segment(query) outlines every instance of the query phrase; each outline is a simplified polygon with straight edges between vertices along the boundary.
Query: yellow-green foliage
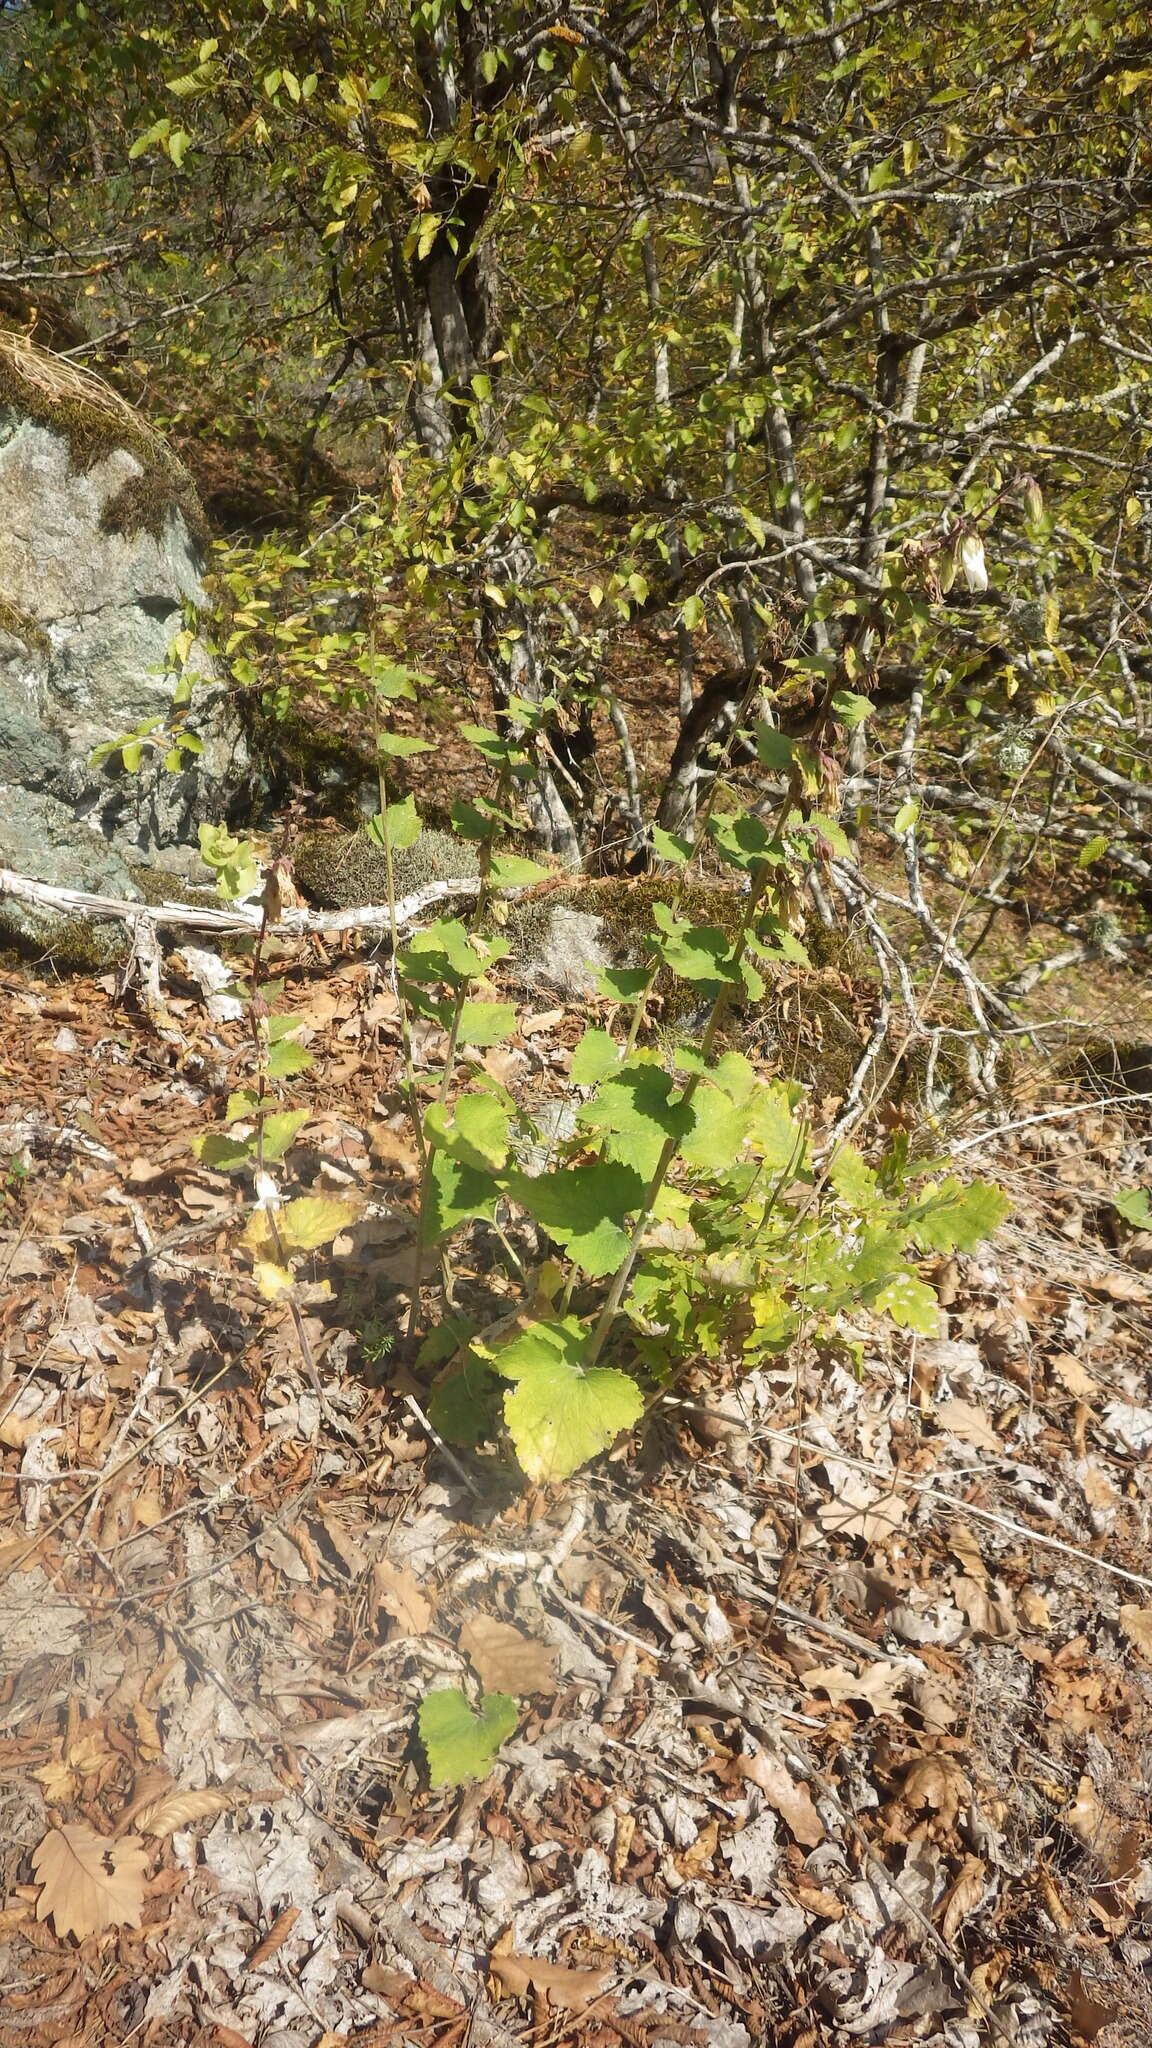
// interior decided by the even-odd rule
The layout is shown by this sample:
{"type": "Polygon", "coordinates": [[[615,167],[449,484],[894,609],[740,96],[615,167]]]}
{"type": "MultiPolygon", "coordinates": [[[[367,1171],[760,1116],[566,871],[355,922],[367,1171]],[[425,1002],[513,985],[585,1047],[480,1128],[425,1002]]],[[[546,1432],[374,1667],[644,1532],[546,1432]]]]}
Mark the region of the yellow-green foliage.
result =
{"type": "Polygon", "coordinates": [[[127,480],[105,506],[102,522],[106,529],[128,534],[146,530],[158,538],[171,511],[180,511],[193,538],[202,543],[208,539],[205,522],[190,475],[166,443],[130,405],[96,377],[14,335],[0,330],[0,407],[9,407],[66,440],[74,468],[83,473],[114,451],[124,449],[141,465],[142,475],[127,480]]]}
{"type": "MultiPolygon", "coordinates": [[[[387,900],[387,867],[383,849],[363,830],[343,834],[317,833],[302,840],[294,859],[296,879],[302,891],[323,908],[347,909],[380,904],[387,900]]],[[[425,829],[413,846],[393,852],[393,869],[396,897],[401,897],[432,881],[469,878],[480,871],[476,853],[468,843],[443,832],[425,829]]]]}

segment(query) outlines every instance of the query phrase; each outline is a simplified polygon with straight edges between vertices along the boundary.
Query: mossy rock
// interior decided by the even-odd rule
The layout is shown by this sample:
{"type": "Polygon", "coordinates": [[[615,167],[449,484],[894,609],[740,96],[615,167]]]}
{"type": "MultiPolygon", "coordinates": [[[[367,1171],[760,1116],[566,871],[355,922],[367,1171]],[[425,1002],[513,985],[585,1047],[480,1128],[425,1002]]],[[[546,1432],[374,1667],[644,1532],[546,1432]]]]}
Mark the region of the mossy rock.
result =
{"type": "MultiPolygon", "coordinates": [[[[380,905],[388,901],[388,873],[384,851],[365,830],[341,833],[315,832],[301,841],[294,856],[294,871],[298,887],[320,908],[343,910],[380,905]]],[[[433,881],[470,878],[479,875],[479,862],[474,846],[452,835],[426,828],[412,846],[393,853],[393,882],[398,899],[433,881]]]]}
{"type": "Polygon", "coordinates": [[[26,906],[22,905],[19,913],[0,900],[0,959],[7,953],[13,963],[50,963],[58,972],[99,973],[126,960],[130,947],[130,935],[125,924],[109,920],[101,923],[78,916],[65,917],[49,912],[45,914],[40,935],[31,929],[26,906]]]}
{"type": "Polygon", "coordinates": [[[30,651],[47,660],[51,654],[51,640],[44,627],[31,615],[0,596],[0,633],[16,638],[30,651]]]}
{"type": "Polygon", "coordinates": [[[126,480],[103,507],[102,522],[106,530],[127,535],[146,531],[159,540],[170,513],[181,512],[190,535],[203,547],[209,538],[196,490],[187,470],[163,439],[128,402],[96,375],[31,343],[26,337],[0,329],[0,404],[65,440],[73,467],[83,473],[117,450],[126,450],[140,466],[140,473],[126,480]]]}

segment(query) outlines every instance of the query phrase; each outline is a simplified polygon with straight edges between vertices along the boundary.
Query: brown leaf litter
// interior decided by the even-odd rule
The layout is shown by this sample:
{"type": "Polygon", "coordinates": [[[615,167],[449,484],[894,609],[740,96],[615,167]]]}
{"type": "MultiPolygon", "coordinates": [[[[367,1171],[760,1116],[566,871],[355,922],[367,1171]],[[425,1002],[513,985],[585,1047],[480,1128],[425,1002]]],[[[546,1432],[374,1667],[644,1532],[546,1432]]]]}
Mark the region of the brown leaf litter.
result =
{"type": "MultiPolygon", "coordinates": [[[[939,1337],[914,1340],[858,1318],[853,1353],[802,1348],[746,1377],[689,1376],[626,1451],[549,1494],[529,1494],[499,1457],[446,1460],[423,1425],[425,1386],[394,1348],[415,1165],[395,1116],[395,1017],[368,963],[346,960],[324,983],[293,962],[317,1056],[298,1156],[303,1185],[387,1210],[392,1235],[364,1232],[302,1272],[302,1316],[326,1403],[310,1387],[289,1308],[263,1300],[235,1240],[235,1189],[189,1149],[228,1084],[237,1027],[188,1003],[164,1031],[78,981],[66,1020],[80,1054],[59,1051],[51,1002],[30,986],[9,989],[3,1145],[26,1167],[0,1213],[0,1937],[6,1997],[0,2041],[35,2048],[131,2039],[135,2048],[365,2048],[578,2042],[582,2048],[843,2048],[1124,2046],[1152,2034],[1152,1858],[1145,1791],[1152,1769],[1148,1281],[1093,1191],[1150,1179],[1148,1130],[1102,1109],[989,1144],[979,1170],[1010,1185],[1017,1209],[994,1246],[948,1262],[939,1337]],[[483,1783],[430,1792],[413,1732],[420,1698],[441,1683],[516,1696],[522,1721],[483,1783]]],[[[572,1019],[527,1012],[525,1070],[564,1072],[572,1019]]]]}

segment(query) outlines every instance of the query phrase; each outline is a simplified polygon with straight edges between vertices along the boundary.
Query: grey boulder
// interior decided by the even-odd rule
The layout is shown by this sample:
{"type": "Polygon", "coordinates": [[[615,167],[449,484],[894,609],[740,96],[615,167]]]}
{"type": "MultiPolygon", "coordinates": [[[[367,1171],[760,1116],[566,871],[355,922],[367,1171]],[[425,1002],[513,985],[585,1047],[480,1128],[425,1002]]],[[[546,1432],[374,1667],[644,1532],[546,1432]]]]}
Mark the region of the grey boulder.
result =
{"type": "Polygon", "coordinates": [[[125,865],[169,865],[173,849],[195,845],[197,823],[233,815],[248,782],[249,764],[240,723],[205,648],[193,643],[185,665],[201,677],[186,713],[173,713],[173,694],[180,676],[170,657],[172,643],[204,606],[202,521],[191,480],[166,443],[103,381],[15,335],[0,332],[0,775],[6,816],[28,793],[40,800],[25,813],[44,827],[44,838],[6,832],[6,846],[22,848],[20,861],[5,852],[4,863],[36,878],[129,895],[125,865]],[[182,726],[198,738],[201,750],[174,774],[163,766],[164,747],[145,747],[139,774],[129,774],[119,755],[94,768],[92,751],[154,721],[160,734],[182,726]]]}

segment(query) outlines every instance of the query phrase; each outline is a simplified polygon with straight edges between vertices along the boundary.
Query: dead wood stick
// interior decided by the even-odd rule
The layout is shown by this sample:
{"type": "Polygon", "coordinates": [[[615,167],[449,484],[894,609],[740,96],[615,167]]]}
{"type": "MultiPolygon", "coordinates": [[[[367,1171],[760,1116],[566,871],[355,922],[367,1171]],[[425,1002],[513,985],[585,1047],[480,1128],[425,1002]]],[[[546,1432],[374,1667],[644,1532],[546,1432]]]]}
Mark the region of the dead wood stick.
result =
{"type": "MultiPolygon", "coordinates": [[[[42,882],[0,867],[0,897],[40,904],[63,913],[103,920],[231,934],[256,934],[263,918],[259,904],[236,903],[226,908],[206,905],[131,901],[42,882]]],[[[392,914],[386,904],[334,911],[313,911],[299,906],[266,927],[271,935],[337,934],[358,928],[389,928],[392,914]]],[[[454,896],[478,894],[479,878],[461,878],[430,882],[395,903],[395,923],[398,930],[413,926],[436,903],[454,896]]]]}

